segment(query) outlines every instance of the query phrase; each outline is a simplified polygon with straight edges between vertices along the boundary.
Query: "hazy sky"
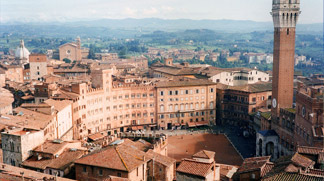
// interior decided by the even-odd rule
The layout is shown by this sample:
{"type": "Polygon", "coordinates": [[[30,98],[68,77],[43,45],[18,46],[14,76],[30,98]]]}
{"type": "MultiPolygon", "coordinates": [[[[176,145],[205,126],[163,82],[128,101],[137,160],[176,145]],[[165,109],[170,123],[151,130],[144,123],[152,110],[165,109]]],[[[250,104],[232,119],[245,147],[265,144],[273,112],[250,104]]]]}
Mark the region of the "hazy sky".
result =
{"type": "MultiPolygon", "coordinates": [[[[151,18],[151,17],[167,19],[178,19],[182,18],[191,19],[226,19],[243,20],[266,21],[272,21],[270,14],[271,8],[272,0],[0,0],[0,18],[1,22],[20,21],[64,21],[109,18],[115,19],[132,18],[151,18]]],[[[323,0],[301,0],[301,9],[302,13],[300,19],[300,23],[316,23],[323,22],[323,0]]]]}

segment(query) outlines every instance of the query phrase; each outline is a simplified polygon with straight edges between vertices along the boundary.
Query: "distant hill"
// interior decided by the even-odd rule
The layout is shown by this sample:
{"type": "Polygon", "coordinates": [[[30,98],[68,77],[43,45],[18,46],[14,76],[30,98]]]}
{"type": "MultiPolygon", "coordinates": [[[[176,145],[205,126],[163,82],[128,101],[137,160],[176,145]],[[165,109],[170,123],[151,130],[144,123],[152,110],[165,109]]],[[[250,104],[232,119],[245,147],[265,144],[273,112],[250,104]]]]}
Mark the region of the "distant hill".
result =
{"type": "MultiPolygon", "coordinates": [[[[43,26],[47,26],[51,25],[69,27],[89,27],[87,28],[96,27],[112,29],[133,30],[148,32],[159,30],[166,31],[174,31],[190,29],[207,29],[224,32],[235,33],[235,32],[246,33],[256,31],[273,31],[273,22],[259,22],[244,20],[202,20],[180,19],[173,20],[167,19],[150,18],[142,19],[130,19],[103,19],[82,21],[68,22],[63,23],[61,22],[35,23],[21,23],[17,22],[2,24],[3,25],[18,25],[22,24],[43,26]]],[[[316,24],[298,24],[298,32],[312,32],[314,33],[323,32],[323,23],[318,23],[316,24]]]]}

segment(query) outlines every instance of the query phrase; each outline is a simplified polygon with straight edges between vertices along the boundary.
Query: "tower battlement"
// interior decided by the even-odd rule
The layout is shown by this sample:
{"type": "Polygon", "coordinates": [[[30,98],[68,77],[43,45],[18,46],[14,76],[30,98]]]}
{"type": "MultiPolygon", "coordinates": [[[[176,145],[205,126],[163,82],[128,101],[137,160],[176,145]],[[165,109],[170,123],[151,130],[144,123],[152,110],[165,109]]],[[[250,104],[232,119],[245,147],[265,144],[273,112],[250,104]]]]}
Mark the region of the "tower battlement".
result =
{"type": "Polygon", "coordinates": [[[273,18],[274,26],[276,28],[292,28],[296,27],[297,22],[300,14],[301,13],[300,8],[300,0],[273,0],[272,10],[271,14],[273,18]]]}

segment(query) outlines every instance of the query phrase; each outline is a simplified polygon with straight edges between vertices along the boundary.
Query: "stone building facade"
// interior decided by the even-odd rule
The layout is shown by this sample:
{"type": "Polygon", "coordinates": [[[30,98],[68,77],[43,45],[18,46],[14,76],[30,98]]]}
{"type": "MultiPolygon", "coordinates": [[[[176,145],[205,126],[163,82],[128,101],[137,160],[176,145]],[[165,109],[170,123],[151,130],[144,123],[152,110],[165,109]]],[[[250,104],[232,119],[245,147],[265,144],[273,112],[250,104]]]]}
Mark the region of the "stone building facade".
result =
{"type": "Polygon", "coordinates": [[[47,75],[47,56],[44,54],[32,54],[30,55],[29,56],[29,68],[30,76],[29,76],[31,80],[42,80],[43,76],[47,75]]]}
{"type": "Polygon", "coordinates": [[[216,118],[216,84],[209,81],[182,79],[177,80],[161,82],[157,83],[156,88],[157,123],[159,128],[164,129],[172,129],[177,128],[183,126],[193,127],[207,125],[214,125],[216,118]]]}
{"type": "Polygon", "coordinates": [[[59,53],[60,61],[63,61],[64,59],[68,59],[72,61],[77,60],[75,61],[80,61],[84,58],[87,58],[89,54],[89,49],[83,48],[81,46],[81,41],[79,37],[76,40],[76,42],[67,43],[60,46],[59,49],[59,53]]]}
{"type": "Polygon", "coordinates": [[[227,122],[234,124],[248,124],[249,120],[251,120],[250,115],[256,113],[259,108],[269,109],[271,105],[270,101],[271,99],[271,92],[272,90],[271,83],[258,83],[256,84],[249,84],[241,86],[226,86],[218,84],[217,87],[217,94],[219,95],[217,100],[218,110],[217,108],[218,117],[220,118],[222,123],[227,122]]]}
{"type": "Polygon", "coordinates": [[[45,139],[44,136],[44,132],[42,131],[30,130],[26,129],[24,130],[14,130],[7,132],[5,132],[1,133],[2,142],[3,158],[3,163],[12,165],[13,166],[20,166],[20,164],[30,156],[31,156],[30,151],[37,147],[39,145],[43,143],[45,139]]]}
{"type": "Polygon", "coordinates": [[[317,78],[317,81],[305,82],[304,83],[300,82],[298,85],[298,89],[296,97],[296,116],[294,125],[295,127],[295,141],[298,145],[303,146],[308,146],[323,147],[323,139],[324,131],[323,127],[324,121],[324,112],[323,108],[324,100],[323,102],[324,96],[324,81],[319,81],[317,78]]]}

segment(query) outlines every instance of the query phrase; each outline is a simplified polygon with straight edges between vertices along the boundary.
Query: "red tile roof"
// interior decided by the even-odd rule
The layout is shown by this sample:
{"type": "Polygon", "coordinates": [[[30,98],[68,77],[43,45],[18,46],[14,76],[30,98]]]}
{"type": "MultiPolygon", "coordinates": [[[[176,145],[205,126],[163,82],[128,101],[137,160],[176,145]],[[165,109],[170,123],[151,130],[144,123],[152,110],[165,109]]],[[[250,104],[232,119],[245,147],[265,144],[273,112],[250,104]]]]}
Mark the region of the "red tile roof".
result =
{"type": "Polygon", "coordinates": [[[175,164],[176,160],[172,158],[156,153],[152,150],[149,150],[147,153],[148,158],[150,159],[154,159],[154,162],[157,162],[167,167],[169,167],[174,164],[175,164]]]}
{"type": "Polygon", "coordinates": [[[322,176],[324,177],[324,170],[316,169],[309,169],[307,174],[315,175],[322,176]]]}
{"type": "Polygon", "coordinates": [[[180,164],[176,170],[178,172],[184,173],[187,174],[194,175],[202,177],[206,177],[210,172],[212,172],[213,163],[208,163],[200,162],[195,160],[189,159],[183,159],[180,164]]]}
{"type": "Polygon", "coordinates": [[[291,159],[291,160],[295,165],[300,166],[304,168],[308,168],[312,166],[314,166],[315,162],[306,157],[301,155],[302,154],[295,153],[295,154],[291,159]]]}
{"type": "Polygon", "coordinates": [[[317,155],[321,152],[323,152],[324,150],[323,148],[311,147],[304,146],[300,146],[297,148],[297,152],[301,154],[317,155]]]}
{"type": "Polygon", "coordinates": [[[261,177],[265,176],[274,166],[274,164],[272,163],[266,163],[266,164],[262,170],[261,171],[261,177]]]}
{"type": "Polygon", "coordinates": [[[134,146],[130,146],[126,144],[122,144],[115,147],[108,147],[97,152],[92,153],[81,158],[76,161],[75,163],[79,164],[95,166],[112,169],[116,170],[127,171],[131,171],[135,169],[144,163],[147,159],[144,160],[145,156],[145,153],[141,151],[134,146]]]}
{"type": "Polygon", "coordinates": [[[84,151],[83,150],[79,150],[73,151],[67,150],[61,154],[58,158],[55,158],[51,159],[45,158],[38,160],[37,157],[32,157],[27,160],[25,160],[22,164],[23,167],[34,168],[44,170],[47,168],[51,168],[60,170],[64,171],[66,167],[70,166],[75,160],[80,158],[84,153],[84,151]]]}
{"type": "Polygon", "coordinates": [[[266,156],[264,157],[254,157],[245,159],[243,163],[239,169],[238,170],[239,174],[240,173],[248,172],[260,169],[261,172],[261,168],[263,168],[266,164],[270,162],[270,156],[266,156]]]}
{"type": "Polygon", "coordinates": [[[200,151],[193,155],[193,157],[199,158],[210,159],[214,159],[215,155],[215,152],[205,150],[201,150],[203,151],[200,151]]]}
{"type": "Polygon", "coordinates": [[[305,175],[297,173],[288,173],[282,172],[284,173],[279,173],[270,177],[264,178],[266,179],[262,179],[262,181],[323,181],[323,178],[321,177],[305,175]]]}

